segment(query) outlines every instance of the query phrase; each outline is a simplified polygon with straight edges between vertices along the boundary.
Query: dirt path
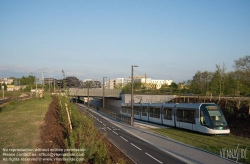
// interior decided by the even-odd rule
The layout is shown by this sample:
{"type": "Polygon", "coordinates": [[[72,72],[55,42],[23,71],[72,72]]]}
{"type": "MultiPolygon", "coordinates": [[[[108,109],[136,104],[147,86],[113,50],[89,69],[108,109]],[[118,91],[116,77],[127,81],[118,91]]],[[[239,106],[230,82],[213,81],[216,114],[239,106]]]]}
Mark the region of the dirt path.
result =
{"type": "MultiPolygon", "coordinates": [[[[51,151],[49,150],[56,149],[66,149],[66,147],[64,143],[64,140],[67,136],[65,127],[61,124],[60,123],[60,110],[57,105],[58,102],[56,98],[53,96],[48,110],[45,116],[44,120],[44,124],[41,128],[40,135],[40,140],[38,144],[37,143],[37,148],[40,150],[35,154],[43,159],[47,158],[46,154],[51,153],[60,153],[57,151],[51,151]],[[45,156],[40,156],[40,154],[44,155],[45,156]]],[[[49,162],[43,161],[37,161],[33,163],[35,164],[40,163],[47,163],[49,162]]],[[[66,162],[51,162],[51,161],[48,163],[54,163],[63,164],[66,162]]]]}

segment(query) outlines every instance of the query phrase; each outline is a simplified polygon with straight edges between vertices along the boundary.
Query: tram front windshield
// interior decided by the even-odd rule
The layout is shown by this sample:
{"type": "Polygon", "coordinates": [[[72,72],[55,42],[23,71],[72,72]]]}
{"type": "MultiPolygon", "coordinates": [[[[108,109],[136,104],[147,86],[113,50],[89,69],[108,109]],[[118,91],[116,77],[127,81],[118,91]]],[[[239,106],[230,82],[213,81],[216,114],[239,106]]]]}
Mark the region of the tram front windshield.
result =
{"type": "Polygon", "coordinates": [[[219,107],[215,104],[203,104],[200,109],[201,113],[201,124],[210,128],[219,129],[228,129],[228,126],[224,116],[219,107]]]}

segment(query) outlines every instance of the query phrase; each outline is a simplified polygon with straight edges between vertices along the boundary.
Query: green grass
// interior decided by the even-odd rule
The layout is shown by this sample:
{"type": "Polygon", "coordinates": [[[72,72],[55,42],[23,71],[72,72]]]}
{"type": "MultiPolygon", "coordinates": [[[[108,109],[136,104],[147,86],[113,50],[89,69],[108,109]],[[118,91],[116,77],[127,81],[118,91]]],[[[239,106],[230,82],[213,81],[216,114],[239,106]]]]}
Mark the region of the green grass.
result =
{"type": "MultiPolygon", "coordinates": [[[[66,143],[66,147],[71,149],[73,148],[80,149],[78,148],[85,149],[85,154],[84,159],[87,160],[91,161],[97,164],[101,164],[103,163],[108,164],[113,162],[109,159],[108,152],[108,150],[102,141],[103,136],[98,134],[98,129],[94,127],[94,122],[93,118],[89,117],[87,117],[85,112],[81,113],[75,106],[73,103],[70,103],[68,98],[64,96],[57,96],[61,110],[60,114],[61,116],[61,120],[64,124],[68,124],[68,119],[66,111],[65,102],[68,106],[68,109],[70,113],[70,115],[72,126],[72,131],[68,137],[65,142],[66,143]]],[[[75,162],[78,163],[80,162],[75,162]]]]}
{"type": "Polygon", "coordinates": [[[12,149],[17,148],[29,148],[31,149],[36,148],[36,143],[38,142],[39,138],[40,126],[42,125],[45,114],[47,112],[49,105],[51,101],[51,98],[49,94],[45,94],[45,98],[37,99],[35,98],[27,100],[21,101],[12,101],[8,104],[2,107],[0,111],[0,164],[2,160],[3,148],[7,149],[12,148],[12,149]]]}
{"type": "Polygon", "coordinates": [[[245,138],[232,135],[214,136],[197,133],[180,129],[172,128],[162,128],[158,129],[152,129],[152,130],[165,136],[167,136],[171,138],[186,144],[214,153],[220,155],[220,150],[223,149],[236,149],[239,144],[238,150],[245,149],[247,149],[247,153],[246,155],[247,159],[240,159],[238,162],[250,163],[250,140],[249,138],[245,138]]]}

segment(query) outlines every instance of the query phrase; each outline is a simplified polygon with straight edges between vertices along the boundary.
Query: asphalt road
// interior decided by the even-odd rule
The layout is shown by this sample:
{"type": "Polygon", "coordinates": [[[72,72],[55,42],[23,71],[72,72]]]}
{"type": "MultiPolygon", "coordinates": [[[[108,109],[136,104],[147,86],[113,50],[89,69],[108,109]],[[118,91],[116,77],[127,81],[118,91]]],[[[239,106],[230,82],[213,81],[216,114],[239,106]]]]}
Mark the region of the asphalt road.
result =
{"type": "MultiPolygon", "coordinates": [[[[90,115],[89,116],[94,118],[94,124],[99,130],[102,134],[106,134],[106,138],[110,141],[136,163],[141,164],[179,164],[186,163],[179,159],[172,156],[164,152],[144,141],[128,133],[122,129],[121,129],[114,124],[108,121],[102,117],[95,113],[91,112],[87,111],[90,115]]],[[[80,108],[80,112],[84,110],[83,107],[82,107],[77,106],[80,108]]]]}

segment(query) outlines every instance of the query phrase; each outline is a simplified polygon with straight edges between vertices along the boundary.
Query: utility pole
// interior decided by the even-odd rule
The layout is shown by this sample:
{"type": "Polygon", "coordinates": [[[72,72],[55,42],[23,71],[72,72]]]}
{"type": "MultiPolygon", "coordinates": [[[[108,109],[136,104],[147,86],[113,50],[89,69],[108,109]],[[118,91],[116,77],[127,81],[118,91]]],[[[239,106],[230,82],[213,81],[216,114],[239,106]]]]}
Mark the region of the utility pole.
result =
{"type": "Polygon", "coordinates": [[[3,99],[4,97],[4,88],[5,88],[3,84],[2,88],[3,92],[3,99]]]}
{"type": "MultiPolygon", "coordinates": [[[[34,84],[31,84],[31,97],[32,95],[32,85],[34,84]]],[[[32,74],[32,72],[29,73],[32,74]]]]}
{"type": "Polygon", "coordinates": [[[109,88],[107,89],[110,89],[110,76],[109,79],[109,88]]]}
{"type": "Polygon", "coordinates": [[[38,97],[37,84],[37,80],[38,80],[35,76],[36,84],[36,98],[38,98],[38,97]]]}
{"type": "Polygon", "coordinates": [[[38,80],[36,73],[32,72],[30,72],[30,74],[34,74],[35,76],[36,89],[35,91],[36,93],[36,98],[38,98],[37,83],[37,79],[38,80]]]}
{"type": "Polygon", "coordinates": [[[63,86],[64,92],[66,88],[65,79],[65,74],[64,70],[62,70],[63,78],[64,76],[63,81],[63,86]]]}
{"type": "Polygon", "coordinates": [[[43,69],[45,69],[43,65],[42,69],[39,70],[42,70],[42,89],[44,92],[44,73],[47,73],[43,71],[45,70],[43,69]]]}
{"type": "Polygon", "coordinates": [[[105,78],[106,78],[108,77],[103,77],[103,108],[105,108],[105,86],[104,82],[105,78]]]}
{"type": "Polygon", "coordinates": [[[89,107],[89,91],[90,83],[87,84],[88,88],[87,92],[88,96],[88,110],[90,110],[89,107]]]}
{"type": "Polygon", "coordinates": [[[44,67],[42,67],[42,90],[44,90],[44,67]]]}
{"type": "Polygon", "coordinates": [[[134,67],[132,64],[131,77],[131,126],[135,125],[134,124],[134,106],[133,108],[134,104],[134,98],[133,91],[134,93],[133,88],[133,80],[134,82],[133,75],[133,68],[135,67],[139,67],[135,65],[134,67]]]}

